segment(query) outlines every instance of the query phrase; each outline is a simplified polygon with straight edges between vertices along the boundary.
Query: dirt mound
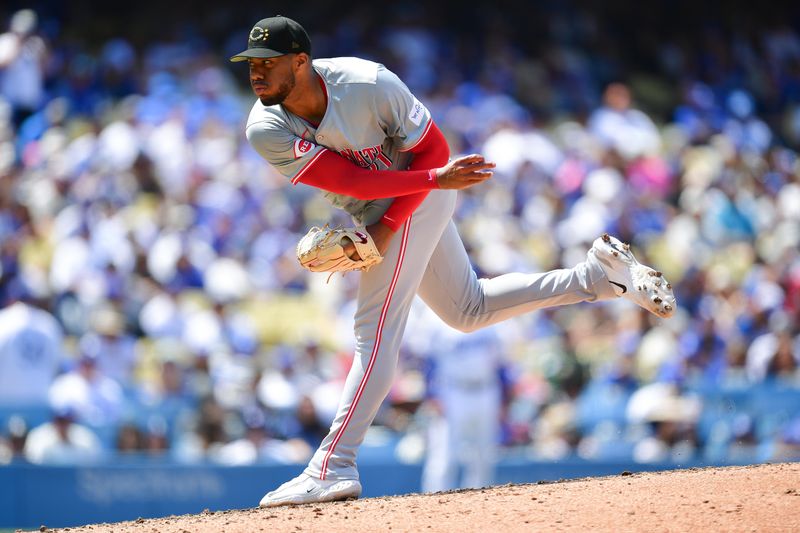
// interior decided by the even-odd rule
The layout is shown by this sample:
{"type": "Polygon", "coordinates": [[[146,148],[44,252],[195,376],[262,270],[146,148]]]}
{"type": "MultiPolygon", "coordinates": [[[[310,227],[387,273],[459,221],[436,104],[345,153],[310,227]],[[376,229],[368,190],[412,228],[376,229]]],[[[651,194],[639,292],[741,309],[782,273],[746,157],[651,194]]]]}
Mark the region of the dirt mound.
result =
{"type": "Polygon", "coordinates": [[[414,532],[437,531],[446,532],[489,531],[506,533],[520,531],[761,531],[778,532],[800,531],[800,462],[756,466],[697,469],[652,473],[631,474],[626,472],[618,476],[521,485],[507,485],[483,489],[421,495],[412,495],[269,509],[246,509],[153,519],[140,519],[130,522],[69,528],[70,533],[148,533],[293,531],[348,532],[403,531],[414,532]]]}

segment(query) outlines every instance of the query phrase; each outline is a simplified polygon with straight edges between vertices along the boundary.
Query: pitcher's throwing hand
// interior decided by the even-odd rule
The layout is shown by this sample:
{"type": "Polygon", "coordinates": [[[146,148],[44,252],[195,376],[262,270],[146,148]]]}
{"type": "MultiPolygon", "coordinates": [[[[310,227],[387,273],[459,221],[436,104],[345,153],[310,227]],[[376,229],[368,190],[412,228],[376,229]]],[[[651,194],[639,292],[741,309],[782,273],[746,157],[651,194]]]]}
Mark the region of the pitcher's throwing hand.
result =
{"type": "Polygon", "coordinates": [[[464,189],[483,182],[492,177],[493,173],[491,169],[495,168],[495,164],[491,162],[486,161],[483,156],[476,154],[472,154],[457,158],[435,171],[437,183],[440,189],[464,189]]]}

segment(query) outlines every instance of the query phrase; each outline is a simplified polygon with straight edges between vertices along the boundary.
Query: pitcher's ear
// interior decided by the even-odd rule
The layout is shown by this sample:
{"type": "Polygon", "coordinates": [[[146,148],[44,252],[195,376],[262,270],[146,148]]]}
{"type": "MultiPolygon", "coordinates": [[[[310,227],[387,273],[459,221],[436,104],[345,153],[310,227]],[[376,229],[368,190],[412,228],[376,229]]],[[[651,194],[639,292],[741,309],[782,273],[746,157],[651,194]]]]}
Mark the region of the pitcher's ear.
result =
{"type": "Polygon", "coordinates": [[[310,56],[303,52],[295,54],[294,63],[297,68],[299,68],[309,63],[310,63],[310,56]]]}

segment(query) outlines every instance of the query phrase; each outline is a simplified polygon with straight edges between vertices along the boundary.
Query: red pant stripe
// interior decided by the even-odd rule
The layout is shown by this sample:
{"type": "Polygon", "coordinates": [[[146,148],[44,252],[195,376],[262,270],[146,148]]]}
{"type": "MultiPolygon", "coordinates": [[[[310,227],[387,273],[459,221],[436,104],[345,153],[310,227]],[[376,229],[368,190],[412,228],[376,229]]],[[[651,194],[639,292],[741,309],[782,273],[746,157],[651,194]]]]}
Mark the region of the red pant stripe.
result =
{"type": "Polygon", "coordinates": [[[390,303],[400,272],[406,248],[411,220],[411,216],[405,223],[397,262],[393,276],[380,316],[376,333],[376,340],[370,357],[370,361],[358,388],[352,404],[344,421],[324,458],[321,469],[320,480],[326,479],[328,462],[347,426],[353,414],[362,395],[367,383],[378,353],[381,341],[383,327],[390,303]]]}

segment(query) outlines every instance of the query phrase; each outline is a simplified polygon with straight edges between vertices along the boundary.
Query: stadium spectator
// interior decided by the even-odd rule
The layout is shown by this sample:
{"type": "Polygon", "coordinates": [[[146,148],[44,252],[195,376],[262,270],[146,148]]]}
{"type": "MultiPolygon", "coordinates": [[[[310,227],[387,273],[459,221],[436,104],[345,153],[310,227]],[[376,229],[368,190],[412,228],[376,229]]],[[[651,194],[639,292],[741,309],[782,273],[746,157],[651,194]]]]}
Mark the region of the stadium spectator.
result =
{"type": "Polygon", "coordinates": [[[61,375],[55,379],[49,389],[48,394],[50,405],[60,409],[68,410],[72,413],[83,423],[93,427],[106,426],[111,427],[119,421],[124,407],[124,397],[122,387],[116,381],[102,373],[98,364],[99,353],[95,351],[89,351],[84,345],[75,368],[61,375]]]}
{"type": "Polygon", "coordinates": [[[13,108],[13,124],[18,128],[26,118],[39,109],[45,99],[44,80],[44,68],[47,55],[47,46],[42,38],[35,33],[38,20],[36,12],[31,9],[23,9],[16,12],[11,18],[8,31],[0,35],[0,94],[13,108]]]}
{"type": "Polygon", "coordinates": [[[20,416],[14,415],[9,418],[5,425],[5,435],[0,434],[0,465],[7,464],[16,461],[24,460],[24,450],[29,428],[24,419],[20,416]]]}
{"type": "Polygon", "coordinates": [[[258,462],[285,463],[299,463],[308,460],[314,450],[304,441],[300,439],[278,439],[271,436],[268,429],[268,423],[262,410],[245,410],[243,420],[245,428],[243,436],[225,444],[215,451],[211,457],[212,461],[227,465],[237,465],[252,464],[258,462]]]}
{"type": "Polygon", "coordinates": [[[94,354],[99,373],[112,379],[124,387],[133,382],[133,372],[136,364],[135,339],[125,331],[126,326],[124,316],[116,309],[111,306],[99,306],[92,311],[89,317],[89,325],[90,331],[81,337],[79,345],[82,352],[94,354]]]}
{"type": "Polygon", "coordinates": [[[139,453],[144,449],[144,439],[141,431],[136,424],[126,423],[120,426],[116,436],[114,448],[116,452],[124,454],[139,453]]]}
{"type": "Polygon", "coordinates": [[[0,404],[11,405],[37,404],[47,405],[47,391],[60,368],[63,358],[63,330],[52,314],[31,304],[30,299],[20,293],[15,302],[0,311],[0,404]]]}
{"type": "Polygon", "coordinates": [[[785,324],[780,328],[761,335],[754,339],[747,353],[747,367],[750,378],[754,383],[768,379],[778,378],[797,383],[800,373],[800,337],[792,331],[797,329],[785,324]]]}
{"type": "Polygon", "coordinates": [[[632,107],[632,96],[629,88],[624,83],[616,82],[608,85],[605,89],[603,95],[603,106],[594,111],[589,118],[588,123],[589,132],[608,150],[612,150],[627,161],[644,156],[655,155],[660,150],[660,136],[654,123],[645,113],[632,107]]]}
{"type": "Polygon", "coordinates": [[[298,429],[292,434],[303,441],[308,445],[310,450],[316,449],[328,431],[328,424],[324,424],[320,419],[312,399],[308,396],[302,396],[298,404],[295,415],[298,425],[298,429]]]}
{"type": "Polygon", "coordinates": [[[800,418],[793,418],[780,433],[776,440],[775,447],[770,458],[771,460],[780,461],[794,461],[800,459],[800,418]]]}
{"type": "Polygon", "coordinates": [[[102,444],[96,435],[88,428],[75,422],[75,413],[69,409],[56,407],[54,411],[52,420],[31,430],[27,438],[24,450],[25,458],[33,464],[81,464],[95,462],[103,457],[102,444]]]}
{"type": "Polygon", "coordinates": [[[146,453],[154,457],[160,457],[165,455],[169,452],[171,444],[168,432],[169,428],[165,420],[159,416],[152,416],[146,422],[143,438],[143,448],[146,453]]]}
{"type": "Polygon", "coordinates": [[[690,460],[697,454],[694,430],[702,405],[697,397],[681,393],[674,383],[656,382],[645,386],[637,390],[630,398],[626,412],[629,422],[636,424],[645,424],[649,430],[649,434],[637,442],[633,450],[633,460],[643,463],[690,460]]]}

